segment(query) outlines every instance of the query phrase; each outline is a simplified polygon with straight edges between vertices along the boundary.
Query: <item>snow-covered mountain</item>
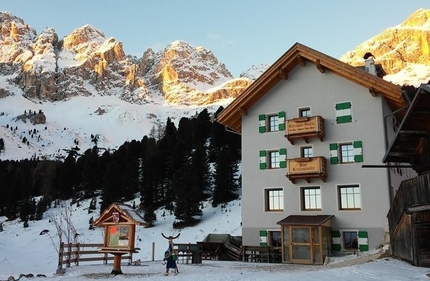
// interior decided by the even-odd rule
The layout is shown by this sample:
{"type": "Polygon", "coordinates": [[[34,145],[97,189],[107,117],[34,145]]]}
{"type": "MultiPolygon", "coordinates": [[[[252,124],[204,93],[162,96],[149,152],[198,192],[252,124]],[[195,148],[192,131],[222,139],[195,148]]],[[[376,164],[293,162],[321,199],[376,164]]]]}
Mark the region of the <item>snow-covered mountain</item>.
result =
{"type": "Polygon", "coordinates": [[[357,46],[355,50],[348,52],[339,59],[354,66],[364,65],[363,57],[365,53],[370,52],[375,56],[375,63],[381,64],[387,74],[383,79],[399,85],[412,85],[417,87],[422,83],[427,83],[430,79],[430,10],[420,9],[411,15],[403,22],[396,26],[388,28],[379,34],[357,46]]]}
{"type": "MultiPolygon", "coordinates": [[[[3,141],[5,149],[0,151],[0,160],[14,160],[34,157],[63,158],[69,149],[78,147],[82,152],[95,145],[108,149],[115,149],[126,141],[139,140],[145,135],[149,135],[152,128],[164,125],[168,116],[176,123],[182,116],[191,117],[206,107],[211,114],[221,106],[226,106],[266,70],[270,64],[252,66],[237,78],[233,77],[224,63],[219,62],[211,51],[203,47],[194,47],[183,41],[173,42],[160,51],[146,50],[140,58],[125,54],[121,43],[112,38],[106,38],[103,33],[89,24],[77,29],[60,40],[52,27],[38,33],[22,19],[7,12],[0,12],[0,137],[3,141]]],[[[372,52],[388,74],[385,79],[401,85],[408,84],[416,86],[430,79],[430,10],[419,10],[398,26],[390,28],[342,56],[341,60],[355,66],[364,64],[363,53],[372,52]]]]}

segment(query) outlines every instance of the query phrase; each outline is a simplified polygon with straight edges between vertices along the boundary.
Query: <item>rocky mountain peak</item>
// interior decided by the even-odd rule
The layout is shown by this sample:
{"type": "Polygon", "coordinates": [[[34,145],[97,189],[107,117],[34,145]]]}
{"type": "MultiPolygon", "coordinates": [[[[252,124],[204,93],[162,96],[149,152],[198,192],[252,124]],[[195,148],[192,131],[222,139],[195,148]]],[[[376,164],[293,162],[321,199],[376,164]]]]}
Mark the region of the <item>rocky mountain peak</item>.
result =
{"type": "Polygon", "coordinates": [[[0,12],[0,63],[21,63],[25,61],[25,57],[27,56],[26,51],[28,47],[36,37],[36,33],[35,29],[26,24],[21,18],[15,16],[8,12],[0,12]]]}
{"type": "Polygon", "coordinates": [[[405,21],[398,25],[387,29],[370,39],[357,46],[355,50],[346,53],[339,59],[354,66],[360,66],[364,65],[363,55],[368,52],[374,55],[376,64],[381,64],[387,75],[385,79],[398,84],[419,84],[423,82],[427,82],[430,78],[430,10],[419,9],[410,16],[405,21]]]}

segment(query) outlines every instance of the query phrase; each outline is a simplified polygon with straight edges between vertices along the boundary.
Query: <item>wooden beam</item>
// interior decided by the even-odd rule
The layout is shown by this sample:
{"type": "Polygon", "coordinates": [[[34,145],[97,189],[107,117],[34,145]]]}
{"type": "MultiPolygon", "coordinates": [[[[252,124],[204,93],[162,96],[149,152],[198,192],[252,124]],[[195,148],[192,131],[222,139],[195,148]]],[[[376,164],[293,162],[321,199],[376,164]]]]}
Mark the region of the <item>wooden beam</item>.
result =
{"type": "Polygon", "coordinates": [[[320,59],[317,59],[316,62],[316,66],[318,70],[322,73],[325,73],[325,67],[321,65],[321,63],[320,59]]]}
{"type": "Polygon", "coordinates": [[[376,90],[372,87],[370,89],[369,87],[369,92],[374,98],[375,96],[376,98],[377,94],[376,90]]]}
{"type": "Polygon", "coordinates": [[[288,74],[285,69],[281,68],[280,68],[278,72],[280,76],[283,80],[288,80],[288,74]]]}
{"type": "Polygon", "coordinates": [[[238,110],[240,114],[240,115],[245,116],[247,115],[247,111],[243,108],[242,107],[238,109],[238,110]]]}
{"type": "Polygon", "coordinates": [[[297,55],[296,58],[298,62],[301,66],[305,66],[306,64],[305,58],[300,55],[297,55]]]}

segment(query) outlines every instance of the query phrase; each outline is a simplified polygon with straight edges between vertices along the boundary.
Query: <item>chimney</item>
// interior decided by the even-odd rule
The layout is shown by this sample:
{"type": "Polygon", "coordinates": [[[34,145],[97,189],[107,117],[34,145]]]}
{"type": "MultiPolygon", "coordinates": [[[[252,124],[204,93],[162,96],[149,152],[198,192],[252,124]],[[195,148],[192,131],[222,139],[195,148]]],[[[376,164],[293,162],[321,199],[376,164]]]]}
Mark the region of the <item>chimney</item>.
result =
{"type": "Polygon", "coordinates": [[[365,70],[366,72],[371,74],[377,76],[376,66],[375,65],[374,61],[374,57],[372,53],[368,52],[363,56],[363,57],[365,61],[365,70]]]}

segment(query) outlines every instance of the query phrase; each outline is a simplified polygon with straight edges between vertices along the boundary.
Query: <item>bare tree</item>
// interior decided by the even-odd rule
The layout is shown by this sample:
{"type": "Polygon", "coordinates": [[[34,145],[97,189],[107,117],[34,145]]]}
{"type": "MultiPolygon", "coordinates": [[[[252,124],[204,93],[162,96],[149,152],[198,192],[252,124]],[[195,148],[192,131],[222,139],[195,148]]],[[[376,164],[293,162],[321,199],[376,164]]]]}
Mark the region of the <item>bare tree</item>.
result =
{"type": "Polygon", "coordinates": [[[51,240],[58,253],[59,249],[59,244],[60,246],[63,242],[66,244],[73,243],[77,243],[79,235],[76,230],[73,224],[72,219],[72,207],[64,204],[60,204],[61,211],[56,215],[51,213],[49,217],[52,224],[53,223],[56,229],[56,233],[58,240],[58,247],[56,244],[53,237],[50,235],[51,240]]]}

